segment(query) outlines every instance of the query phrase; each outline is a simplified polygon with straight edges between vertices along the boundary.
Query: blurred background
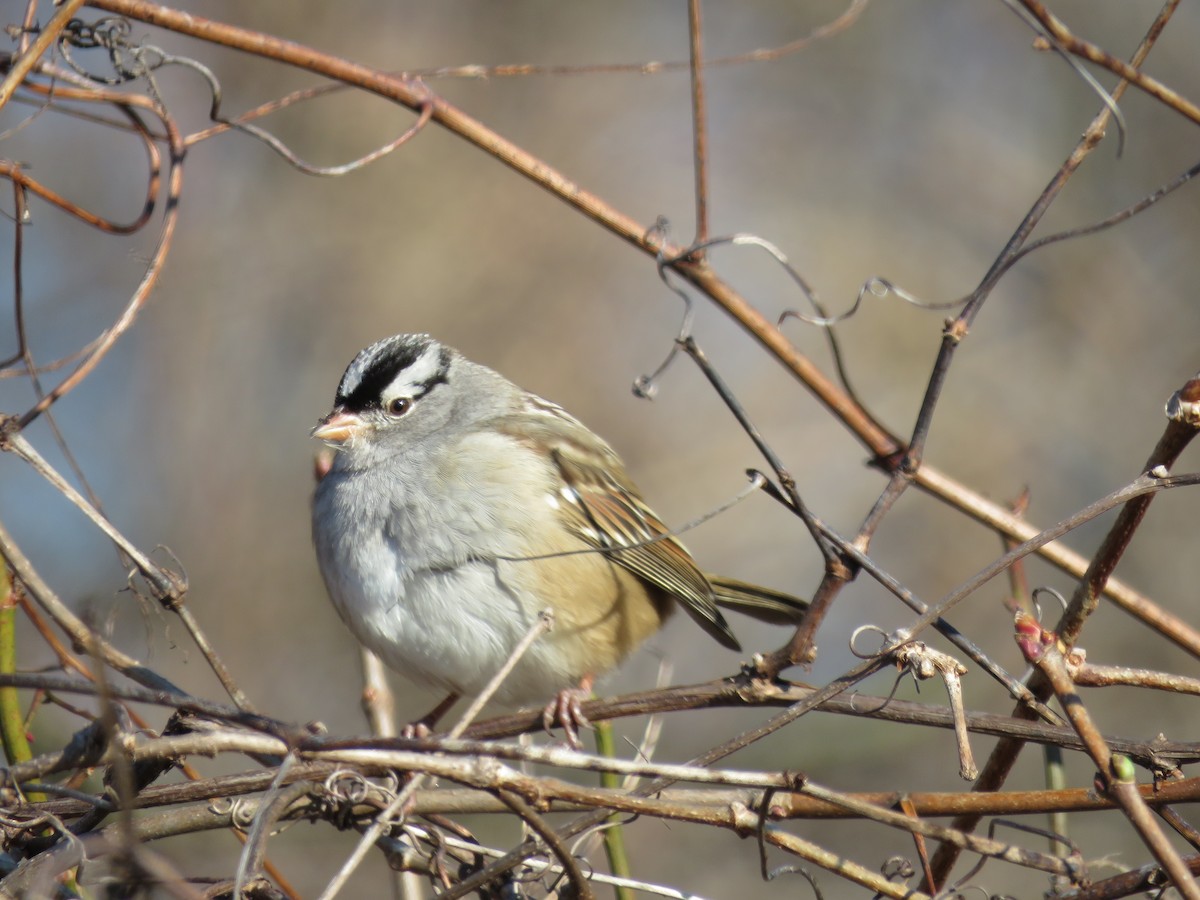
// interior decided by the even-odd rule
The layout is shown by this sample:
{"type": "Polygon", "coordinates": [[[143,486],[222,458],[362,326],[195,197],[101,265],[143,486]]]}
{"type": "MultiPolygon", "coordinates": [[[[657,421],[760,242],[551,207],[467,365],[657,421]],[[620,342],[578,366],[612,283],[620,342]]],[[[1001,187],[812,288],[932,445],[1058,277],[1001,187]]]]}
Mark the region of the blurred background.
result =
{"type": "MultiPolygon", "coordinates": [[[[316,420],[327,411],[343,368],[361,347],[389,333],[427,331],[572,411],[619,450],[648,499],[669,523],[680,524],[730,499],[761,460],[697,370],[682,358],[662,377],[655,401],[635,399],[629,385],[664,359],[683,311],[648,259],[466,143],[433,126],[389,157],[340,179],[302,176],[262,144],[235,132],[194,146],[186,160],[179,232],[149,308],[94,375],[53,409],[67,441],[118,529],[187,570],[192,609],[254,703],[279,719],[324,722],[333,733],[364,733],[357,647],[328,604],[311,551],[308,517],[316,420]]],[[[849,308],[862,282],[878,275],[929,301],[950,301],[971,291],[1100,106],[1096,95],[1001,2],[876,2],[844,33],[772,62],[715,68],[708,72],[712,233],[753,232],[778,244],[833,311],[849,308]]],[[[1158,439],[1166,397],[1200,367],[1196,191],[1188,186],[1119,228],[1037,252],[1004,277],[955,358],[929,441],[928,462],[1000,502],[1031,490],[1029,520],[1045,527],[1133,478],[1158,439]]],[[[687,3],[352,2],[332,4],[198,0],[175,6],[398,72],[462,65],[634,63],[688,59],[687,3]]],[[[683,244],[695,228],[687,67],[651,76],[628,73],[428,80],[432,89],[646,226],[665,215],[683,244]]],[[[220,699],[220,689],[176,622],[135,602],[113,549],[80,515],[17,459],[0,456],[0,518],[62,596],[108,624],[118,643],[194,693],[220,699]]],[[[851,535],[884,485],[860,446],[722,312],[697,301],[696,336],[791,470],[814,513],[851,535]]],[[[121,238],[95,233],[35,201],[23,259],[25,313],[34,358],[45,362],[75,351],[113,322],[143,273],[157,234],[121,238]]],[[[812,714],[734,761],[742,766],[796,768],[841,790],[961,790],[951,734],[812,714]]],[[[1037,234],[1090,223],[1138,200],[1197,160],[1196,127],[1132,90],[1121,104],[1128,131],[1118,160],[1115,128],[1070,184],[1037,234]]],[[[0,152],[69,198],[118,218],[133,218],[142,203],[145,157],[133,139],[47,112],[0,142],[0,152]]],[[[926,311],[874,298],[839,329],[853,383],[870,409],[899,434],[908,435],[933,364],[945,312],[926,311]]],[[[871,550],[878,563],[931,603],[999,554],[999,539],[912,490],[886,520],[871,550]]],[[[685,537],[704,567],[808,595],[823,570],[804,528],[766,497],[756,495],[685,537]]],[[[633,846],[635,873],[712,897],[763,892],[755,849],[708,830],[643,822],[633,846]]],[[[259,122],[314,164],[345,163],[400,134],[414,116],[379,99],[342,91],[259,122]]],[[[1161,496],[1118,574],[1174,612],[1194,610],[1195,497],[1180,490],[1161,496]]],[[[705,52],[715,58],[788,43],[836,17],[843,2],[705,4],[705,52]]],[[[227,116],[316,82],[310,75],[134,24],[134,33],[216,72],[227,116]]],[[[612,693],[652,686],[662,659],[680,684],[734,673],[739,662],[680,616],[602,689],[612,693]]],[[[848,637],[859,624],[898,627],[910,614],[866,577],[846,589],[820,635],[817,664],[794,677],[822,684],[852,665],[848,637]]],[[[1103,606],[1082,641],[1092,661],[1194,672],[1196,662],[1114,609],[1103,606]]],[[[1094,706],[1109,733],[1200,740],[1194,702],[1114,690],[1094,706]]],[[[1070,26],[1120,57],[1130,54],[1159,7],[1149,2],[1058,2],[1053,9],[1070,26]]],[[[712,265],[770,319],[802,300],[787,276],[760,253],[718,247],[712,265]]],[[[271,854],[307,896],[320,890],[345,854],[327,827],[294,827],[271,854]]],[[[1200,12],[1184,3],[1151,56],[1146,70],[1195,100],[1200,12]]],[[[678,762],[769,716],[767,711],[670,717],[657,758],[678,762]]],[[[998,581],[957,609],[950,619],[1013,671],[1021,671],[998,581]]],[[[914,856],[905,835],[855,824],[786,826],[874,868],[894,853],[914,856]]],[[[1116,813],[1074,817],[1071,834],[1091,856],[1134,865],[1146,855],[1116,813]]],[[[162,94],[186,133],[207,122],[209,90],[194,72],[178,66],[158,73],[162,94]]],[[[225,834],[163,850],[186,870],[226,871],[239,846],[225,834]]],[[[989,891],[1029,896],[1046,888],[1045,878],[993,864],[975,880],[989,891]]],[[[1008,712],[1004,694],[975,671],[965,679],[969,708],[1008,712]]],[[[732,623],[748,650],[774,649],[788,634],[742,619],[732,623]]],[[[35,400],[27,379],[0,379],[0,410],[20,413],[35,400]]],[[[784,330],[828,369],[823,334],[792,320],[784,330]]],[[[422,713],[438,698],[396,681],[402,717],[422,713]]],[[[1028,750],[1010,786],[1041,785],[1041,752],[1028,750]]],[[[1030,581],[1071,592],[1070,578],[1031,561],[1030,581]]],[[[27,435],[58,466],[64,462],[43,419],[27,435]]],[[[378,858],[355,881],[362,897],[388,883],[378,858]]],[[[1076,532],[1067,543],[1085,552],[1096,546],[1109,518],[1076,532]]],[[[45,747],[62,740],[51,713],[35,733],[45,747]]],[[[1091,763],[1070,760],[1071,786],[1090,785],[1091,763]]],[[[9,103],[0,129],[12,128],[34,108],[9,103]]],[[[487,839],[511,844],[507,826],[475,822],[487,839]]],[[[826,898],[864,893],[824,876],[826,898]]],[[[0,355],[16,350],[15,332],[0,327],[0,355]]],[[[893,676],[883,672],[865,688],[886,695],[893,676]]],[[[52,662],[32,643],[22,667],[52,662]]],[[[920,699],[943,702],[942,688],[929,683],[920,699]]]]}

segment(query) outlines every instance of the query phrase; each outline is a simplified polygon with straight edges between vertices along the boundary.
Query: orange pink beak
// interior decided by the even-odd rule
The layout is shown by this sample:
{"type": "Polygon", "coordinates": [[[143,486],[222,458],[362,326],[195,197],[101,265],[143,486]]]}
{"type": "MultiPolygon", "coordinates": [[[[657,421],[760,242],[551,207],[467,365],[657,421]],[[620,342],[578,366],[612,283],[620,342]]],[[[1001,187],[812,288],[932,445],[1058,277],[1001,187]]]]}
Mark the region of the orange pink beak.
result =
{"type": "Polygon", "coordinates": [[[311,436],[335,447],[340,447],[353,439],[366,426],[359,415],[335,408],[330,414],[323,418],[311,432],[311,436]]]}

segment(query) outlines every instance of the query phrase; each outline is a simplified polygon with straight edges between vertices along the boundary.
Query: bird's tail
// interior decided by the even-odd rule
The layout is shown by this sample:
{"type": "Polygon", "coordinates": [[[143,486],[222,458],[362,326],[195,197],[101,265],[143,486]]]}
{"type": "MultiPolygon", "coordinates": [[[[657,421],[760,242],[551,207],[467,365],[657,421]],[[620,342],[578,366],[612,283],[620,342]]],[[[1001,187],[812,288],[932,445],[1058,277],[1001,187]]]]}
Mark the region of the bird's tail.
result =
{"type": "Polygon", "coordinates": [[[771,624],[784,625],[795,625],[800,621],[808,607],[808,602],[780,591],[720,576],[706,575],[712,587],[716,603],[720,606],[771,624]]]}

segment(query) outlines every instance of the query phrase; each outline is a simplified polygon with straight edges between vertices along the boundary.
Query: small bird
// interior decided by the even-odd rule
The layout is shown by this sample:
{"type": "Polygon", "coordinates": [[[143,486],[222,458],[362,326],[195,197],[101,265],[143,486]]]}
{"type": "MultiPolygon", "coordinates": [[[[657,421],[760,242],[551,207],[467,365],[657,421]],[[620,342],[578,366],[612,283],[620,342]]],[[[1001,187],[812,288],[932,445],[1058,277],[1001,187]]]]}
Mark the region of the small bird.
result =
{"type": "Polygon", "coordinates": [[[570,414],[426,335],[401,334],[376,342],[356,355],[341,379],[332,410],[311,433],[337,450],[326,475],[318,483],[311,514],[318,564],[333,604],[354,635],[392,668],[415,682],[448,690],[439,715],[460,696],[480,691],[501,667],[545,607],[554,610],[553,628],[531,646],[499,689],[495,699],[510,705],[554,696],[544,716],[548,728],[557,717],[573,745],[578,745],[574,724],[587,724],[578,706],[598,676],[616,667],[680,605],[720,645],[739,652],[741,648],[717,606],[735,609],[770,622],[795,624],[807,604],[781,592],[703,573],[682,544],[644,502],[614,450],[570,414]]]}

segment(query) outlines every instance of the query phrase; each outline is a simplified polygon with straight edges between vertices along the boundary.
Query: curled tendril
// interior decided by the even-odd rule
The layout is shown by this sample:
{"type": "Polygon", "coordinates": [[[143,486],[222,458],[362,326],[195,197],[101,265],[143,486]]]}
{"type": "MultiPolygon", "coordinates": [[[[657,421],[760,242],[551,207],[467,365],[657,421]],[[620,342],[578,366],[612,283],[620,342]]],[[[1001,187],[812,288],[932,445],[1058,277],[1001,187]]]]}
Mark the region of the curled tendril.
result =
{"type": "Polygon", "coordinates": [[[208,809],[216,816],[229,816],[231,826],[243,831],[254,822],[256,810],[241,798],[219,797],[211,800],[208,805],[208,809]]]}
{"type": "Polygon", "coordinates": [[[394,151],[424,128],[432,117],[433,97],[419,80],[413,79],[411,83],[426,94],[416,122],[396,138],[357,159],[336,166],[318,166],[303,159],[272,133],[245,120],[266,111],[274,111],[294,101],[346,87],[335,85],[300,92],[235,119],[226,118],[221,112],[223,93],[220,82],[213,71],[195,59],[173,55],[152,44],[135,42],[131,37],[132,27],[128,20],[118,17],[106,17],[92,24],[76,19],[69,23],[59,41],[63,57],[76,73],[96,83],[115,85],[141,79],[146,81],[149,93],[160,105],[164,103],[152,72],[167,66],[180,66],[199,74],[207,84],[212,97],[208,116],[216,125],[242,132],[265,144],[302,173],[315,176],[336,177],[358,169],[394,151]],[[78,49],[102,49],[107,51],[114,75],[103,75],[90,71],[71,56],[70,47],[78,49]]]}
{"type": "Polygon", "coordinates": [[[1039,599],[1040,595],[1044,594],[1048,594],[1058,601],[1064,613],[1066,612],[1068,606],[1068,602],[1060,592],[1053,588],[1046,586],[1041,586],[1033,590],[1031,597],[1031,602],[1033,606],[1036,618],[1040,625],[1043,620],[1043,613],[1039,599]]]}
{"type": "MultiPolygon", "coordinates": [[[[817,298],[816,293],[803,276],[790,262],[782,250],[771,242],[757,235],[744,233],[712,238],[696,243],[669,257],[663,252],[670,223],[661,215],[643,236],[647,243],[658,248],[656,263],[659,276],[670,290],[682,299],[685,305],[684,315],[677,337],[666,357],[652,374],[639,376],[632,387],[636,396],[649,399],[654,396],[657,381],[675,359],[681,343],[690,337],[693,319],[693,301],[688,293],[668,280],[667,269],[692,257],[699,251],[722,245],[753,247],[765,252],[780,265],[800,290],[806,301],[816,312],[816,317],[788,309],[780,318],[779,323],[793,317],[824,328],[838,377],[847,394],[865,409],[850,381],[840,346],[832,327],[858,310],[866,290],[878,292],[894,288],[881,279],[871,279],[860,292],[858,300],[850,311],[837,316],[830,316],[817,298]]],[[[907,293],[897,292],[898,296],[912,298],[907,293]]]]}
{"type": "Polygon", "coordinates": [[[902,856],[891,856],[880,865],[880,873],[891,882],[906,882],[916,874],[916,868],[910,859],[902,856]]]}
{"type": "Polygon", "coordinates": [[[400,790],[402,786],[402,781],[398,773],[394,770],[390,770],[381,778],[382,784],[376,787],[386,796],[394,796],[396,792],[400,790]]]}
{"type": "Polygon", "coordinates": [[[797,865],[783,865],[767,871],[764,877],[769,882],[785,875],[798,875],[805,879],[811,887],[816,900],[824,900],[824,896],[820,889],[815,877],[807,868],[797,865]]]}
{"type": "MultiPolygon", "coordinates": [[[[552,896],[562,896],[554,893],[567,877],[567,872],[562,866],[561,862],[552,856],[546,856],[546,865],[539,877],[552,896]]],[[[571,854],[583,873],[586,880],[590,881],[595,872],[594,867],[589,859],[575,854],[571,854]]]]}
{"type": "Polygon", "coordinates": [[[152,72],[177,59],[155,45],[133,41],[132,36],[132,24],[122,17],[108,16],[91,23],[76,18],[70,21],[59,38],[59,50],[67,65],[78,74],[96,83],[113,86],[144,79],[153,98],[161,104],[162,99],[152,72]],[[72,56],[71,48],[86,50],[97,49],[107,51],[113,75],[106,75],[91,71],[72,56]]]}
{"type": "Polygon", "coordinates": [[[668,267],[682,257],[667,258],[663,251],[670,226],[669,222],[665,217],[659,216],[643,237],[650,243],[657,243],[659,248],[656,257],[656,267],[659,277],[667,288],[678,296],[684,304],[684,313],[676,336],[666,357],[652,373],[640,375],[635,379],[632,389],[635,396],[644,399],[653,399],[657,391],[657,382],[674,361],[680,349],[680,344],[691,336],[694,319],[694,305],[691,296],[681,288],[671,283],[668,274],[668,267]]]}
{"type": "Polygon", "coordinates": [[[365,801],[372,790],[372,786],[363,775],[352,770],[337,770],[330,774],[323,784],[324,788],[331,797],[342,803],[357,804],[365,801]]]}
{"type": "Polygon", "coordinates": [[[852,654],[861,659],[871,659],[883,653],[887,645],[888,635],[881,627],[871,624],[865,624],[855,629],[849,640],[849,648],[852,654]],[[880,646],[878,650],[867,652],[861,651],[856,645],[862,633],[877,633],[880,637],[880,646]]]}
{"type": "Polygon", "coordinates": [[[874,624],[866,624],[857,628],[852,634],[849,641],[849,650],[860,659],[873,659],[888,653],[893,652],[899,647],[911,640],[911,634],[905,629],[899,629],[889,632],[874,624]],[[880,634],[881,641],[879,649],[871,652],[862,652],[856,646],[860,635],[869,632],[880,634]]]}
{"type": "Polygon", "coordinates": [[[969,296],[950,301],[940,302],[924,300],[881,276],[872,276],[865,281],[860,288],[853,305],[847,311],[831,316],[823,315],[819,317],[808,316],[794,309],[787,309],[780,315],[776,326],[782,326],[788,319],[797,319],[807,324],[824,328],[830,328],[854,316],[860,309],[864,300],[869,295],[880,300],[891,295],[919,309],[937,311],[959,308],[969,301],[969,296]]]}

